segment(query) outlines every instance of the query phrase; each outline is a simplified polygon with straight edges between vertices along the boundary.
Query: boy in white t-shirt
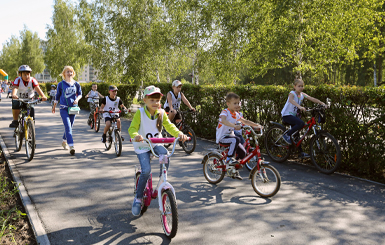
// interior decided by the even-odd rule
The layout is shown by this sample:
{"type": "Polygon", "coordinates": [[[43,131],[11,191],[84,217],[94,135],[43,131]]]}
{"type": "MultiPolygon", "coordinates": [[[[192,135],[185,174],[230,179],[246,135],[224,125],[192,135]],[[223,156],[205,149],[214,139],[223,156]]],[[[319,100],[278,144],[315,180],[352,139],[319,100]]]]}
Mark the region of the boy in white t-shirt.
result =
{"type": "Polygon", "coordinates": [[[91,121],[93,116],[94,116],[94,112],[97,106],[99,106],[99,99],[97,98],[104,98],[104,96],[100,93],[97,90],[97,84],[92,84],[92,86],[90,92],[84,97],[87,98],[87,102],[89,102],[90,111],[89,118],[87,124],[90,125],[91,125],[91,121]],[[94,101],[95,99],[95,103],[94,101]]]}
{"type": "MultiPolygon", "coordinates": [[[[236,125],[236,122],[240,122],[247,125],[259,128],[262,128],[262,126],[258,124],[243,118],[240,115],[236,110],[240,102],[240,97],[236,94],[231,92],[226,95],[226,103],[228,107],[227,109],[223,110],[219,116],[220,117],[218,125],[216,129],[216,143],[227,144],[229,145],[228,157],[227,155],[226,163],[232,166],[237,164],[239,162],[232,157],[237,153],[237,159],[243,159],[246,155],[246,150],[240,142],[239,137],[234,134],[234,130],[240,130],[242,125],[236,125]]],[[[237,171],[233,178],[243,180],[238,171],[237,171]]]]}

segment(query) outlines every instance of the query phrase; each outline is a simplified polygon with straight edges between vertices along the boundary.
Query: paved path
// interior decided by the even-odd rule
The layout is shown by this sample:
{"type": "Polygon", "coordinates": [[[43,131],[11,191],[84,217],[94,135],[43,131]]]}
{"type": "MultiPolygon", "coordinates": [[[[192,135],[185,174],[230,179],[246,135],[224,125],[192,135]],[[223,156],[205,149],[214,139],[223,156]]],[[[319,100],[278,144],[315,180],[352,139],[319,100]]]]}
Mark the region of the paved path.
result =
{"type": "MultiPolygon", "coordinates": [[[[134,218],[130,211],[133,198],[133,185],[134,165],[138,163],[132,147],[128,141],[124,141],[122,157],[116,158],[112,150],[106,152],[103,145],[100,141],[101,133],[95,133],[86,126],[87,112],[84,111],[76,118],[74,132],[76,155],[72,156],[60,146],[63,127],[59,113],[52,115],[48,102],[37,105],[36,122],[37,146],[35,158],[30,162],[26,161],[24,145],[20,152],[14,152],[13,130],[8,128],[11,118],[11,101],[4,98],[0,104],[0,133],[10,151],[14,163],[41,219],[51,244],[213,244],[385,244],[385,186],[339,175],[328,176],[316,172],[314,168],[293,163],[273,164],[279,171],[283,182],[280,190],[276,196],[270,199],[260,198],[253,190],[248,179],[239,181],[226,178],[216,186],[211,185],[203,178],[201,161],[202,155],[212,144],[206,141],[198,141],[197,151],[191,155],[186,155],[179,146],[173,158],[169,173],[169,179],[175,188],[178,202],[179,220],[179,229],[176,237],[170,242],[163,234],[158,209],[154,201],[143,217],[134,218]]],[[[122,132],[127,139],[129,122],[124,120],[122,132]]],[[[249,174],[245,168],[241,173],[244,178],[249,174]]]]}

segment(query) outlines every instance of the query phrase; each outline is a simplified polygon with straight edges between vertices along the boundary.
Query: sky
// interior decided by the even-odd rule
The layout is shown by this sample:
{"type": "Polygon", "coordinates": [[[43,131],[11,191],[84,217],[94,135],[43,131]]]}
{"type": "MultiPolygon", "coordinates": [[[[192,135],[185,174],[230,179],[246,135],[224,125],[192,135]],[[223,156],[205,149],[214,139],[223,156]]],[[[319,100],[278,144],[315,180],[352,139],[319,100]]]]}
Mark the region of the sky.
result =
{"type": "Polygon", "coordinates": [[[25,24],[29,30],[33,32],[37,32],[40,39],[46,40],[47,25],[52,25],[52,20],[54,0],[0,0],[0,50],[2,50],[3,45],[6,41],[10,39],[12,35],[19,37],[19,33],[24,29],[25,24]]]}

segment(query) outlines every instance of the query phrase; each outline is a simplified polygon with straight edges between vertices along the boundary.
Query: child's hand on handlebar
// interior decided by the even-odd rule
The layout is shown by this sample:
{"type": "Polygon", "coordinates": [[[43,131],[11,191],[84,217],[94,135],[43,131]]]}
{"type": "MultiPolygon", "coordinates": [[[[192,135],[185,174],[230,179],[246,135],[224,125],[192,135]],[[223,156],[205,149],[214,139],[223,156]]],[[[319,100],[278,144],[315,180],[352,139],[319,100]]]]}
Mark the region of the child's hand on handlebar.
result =
{"type": "Polygon", "coordinates": [[[300,105],[299,109],[304,112],[306,112],[306,108],[301,106],[300,105]]]}
{"type": "Polygon", "coordinates": [[[262,125],[257,125],[259,126],[254,126],[254,128],[260,130],[264,128],[262,125]]]}
{"type": "Polygon", "coordinates": [[[139,142],[143,141],[143,137],[141,135],[137,135],[136,137],[135,135],[134,142],[139,142]]]}
{"type": "Polygon", "coordinates": [[[185,142],[187,140],[187,136],[182,133],[181,132],[178,136],[180,141],[185,142]]]}
{"type": "Polygon", "coordinates": [[[234,129],[237,130],[239,130],[243,127],[240,125],[235,125],[234,129]]]}

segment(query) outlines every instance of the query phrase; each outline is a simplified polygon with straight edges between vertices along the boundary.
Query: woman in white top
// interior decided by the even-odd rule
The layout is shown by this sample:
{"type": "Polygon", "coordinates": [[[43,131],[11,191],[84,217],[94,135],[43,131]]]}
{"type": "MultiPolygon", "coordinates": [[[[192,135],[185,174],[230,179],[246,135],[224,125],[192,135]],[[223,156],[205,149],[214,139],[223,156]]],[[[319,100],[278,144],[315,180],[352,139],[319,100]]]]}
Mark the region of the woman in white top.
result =
{"type": "MultiPolygon", "coordinates": [[[[291,125],[291,129],[282,137],[288,144],[292,144],[291,138],[290,136],[295,132],[303,128],[305,124],[299,117],[300,110],[305,111],[307,110],[301,106],[302,103],[305,98],[315,103],[321,104],[327,106],[323,102],[306,94],[302,92],[304,88],[304,82],[300,79],[296,78],[293,84],[294,90],[290,92],[286,103],[281,113],[283,121],[291,125]]],[[[300,157],[310,157],[309,155],[303,152],[301,147],[299,147],[300,157]]]]}

